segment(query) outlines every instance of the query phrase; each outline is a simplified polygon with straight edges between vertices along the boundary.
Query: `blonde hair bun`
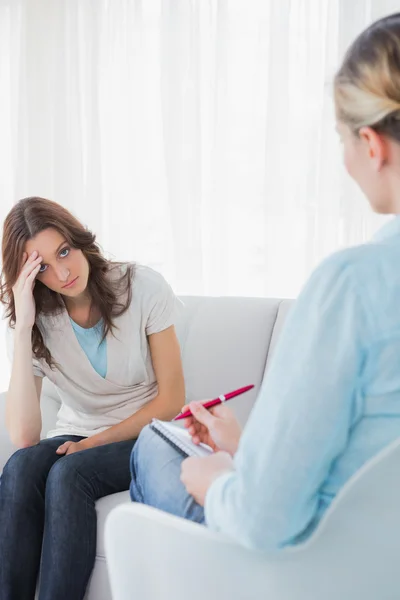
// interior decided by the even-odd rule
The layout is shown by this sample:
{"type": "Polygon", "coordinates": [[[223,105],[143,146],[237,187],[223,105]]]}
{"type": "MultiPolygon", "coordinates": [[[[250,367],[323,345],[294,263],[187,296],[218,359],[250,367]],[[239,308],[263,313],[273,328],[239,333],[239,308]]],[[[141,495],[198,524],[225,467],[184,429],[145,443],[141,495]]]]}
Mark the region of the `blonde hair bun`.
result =
{"type": "Polygon", "coordinates": [[[361,33],[348,50],[334,81],[334,90],[337,118],[346,124],[356,133],[364,126],[370,126],[391,136],[400,141],[400,13],[396,13],[374,23],[361,33]]]}

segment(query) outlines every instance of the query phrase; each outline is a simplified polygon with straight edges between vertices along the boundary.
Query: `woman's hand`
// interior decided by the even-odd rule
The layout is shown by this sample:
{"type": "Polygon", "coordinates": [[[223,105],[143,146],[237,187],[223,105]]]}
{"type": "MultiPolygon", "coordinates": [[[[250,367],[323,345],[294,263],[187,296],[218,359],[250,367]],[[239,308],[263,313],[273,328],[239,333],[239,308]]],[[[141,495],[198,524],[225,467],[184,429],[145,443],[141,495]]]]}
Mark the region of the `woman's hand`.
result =
{"type": "Polygon", "coordinates": [[[35,322],[35,303],[33,295],[33,291],[35,283],[35,279],[40,269],[42,258],[35,250],[28,259],[26,252],[22,255],[24,263],[19,276],[15,284],[12,289],[14,298],[16,318],[16,329],[21,330],[31,329],[35,322]]]}
{"type": "Polygon", "coordinates": [[[60,446],[58,448],[56,451],[57,454],[62,455],[67,455],[80,451],[87,449],[82,442],[86,441],[84,440],[79,441],[81,442],[76,442],[68,441],[64,443],[60,446]]]}
{"type": "Polygon", "coordinates": [[[217,405],[210,409],[205,409],[200,402],[192,402],[183,408],[182,413],[189,408],[193,416],[184,419],[184,425],[193,439],[192,440],[195,444],[204,443],[210,446],[215,452],[222,451],[228,452],[232,456],[236,453],[241,434],[241,427],[234,414],[229,408],[222,404],[217,405]]]}
{"type": "Polygon", "coordinates": [[[191,457],[186,459],[182,462],[180,478],[188,493],[192,495],[198,504],[204,506],[206,495],[209,488],[214,481],[223,474],[234,470],[233,459],[227,452],[218,452],[206,457],[191,457]]]}

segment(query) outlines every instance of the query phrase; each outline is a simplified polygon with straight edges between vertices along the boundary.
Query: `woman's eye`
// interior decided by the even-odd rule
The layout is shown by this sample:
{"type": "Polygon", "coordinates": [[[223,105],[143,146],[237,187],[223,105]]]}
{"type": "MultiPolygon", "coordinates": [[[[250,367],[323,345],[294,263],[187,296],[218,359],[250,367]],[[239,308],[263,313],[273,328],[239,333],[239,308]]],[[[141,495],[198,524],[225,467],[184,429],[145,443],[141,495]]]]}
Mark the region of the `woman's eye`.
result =
{"type": "Polygon", "coordinates": [[[47,269],[47,265],[45,264],[41,264],[39,271],[39,273],[44,273],[47,269]]]}
{"type": "Polygon", "coordinates": [[[68,256],[68,255],[70,251],[70,249],[66,247],[67,248],[62,249],[59,254],[59,256],[63,258],[67,256],[68,256]]]}

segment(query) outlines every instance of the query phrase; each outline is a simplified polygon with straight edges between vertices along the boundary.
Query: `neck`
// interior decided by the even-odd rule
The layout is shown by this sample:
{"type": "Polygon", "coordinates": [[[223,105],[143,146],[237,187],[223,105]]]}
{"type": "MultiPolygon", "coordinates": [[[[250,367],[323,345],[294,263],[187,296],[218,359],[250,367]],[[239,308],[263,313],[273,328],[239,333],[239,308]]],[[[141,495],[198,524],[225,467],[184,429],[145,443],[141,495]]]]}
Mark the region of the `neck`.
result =
{"type": "Polygon", "coordinates": [[[91,297],[89,293],[85,290],[82,294],[72,298],[71,297],[63,296],[63,299],[68,312],[69,313],[76,311],[82,311],[86,310],[90,311],[92,303],[91,297]]]}
{"type": "Polygon", "coordinates": [[[82,327],[87,328],[95,326],[101,318],[101,313],[97,307],[93,306],[91,297],[89,293],[85,291],[84,293],[74,298],[64,297],[64,301],[68,314],[73,321],[82,327]]]}
{"type": "Polygon", "coordinates": [[[400,145],[396,142],[392,142],[391,149],[391,160],[387,175],[387,187],[389,199],[387,214],[400,215],[400,145]]]}

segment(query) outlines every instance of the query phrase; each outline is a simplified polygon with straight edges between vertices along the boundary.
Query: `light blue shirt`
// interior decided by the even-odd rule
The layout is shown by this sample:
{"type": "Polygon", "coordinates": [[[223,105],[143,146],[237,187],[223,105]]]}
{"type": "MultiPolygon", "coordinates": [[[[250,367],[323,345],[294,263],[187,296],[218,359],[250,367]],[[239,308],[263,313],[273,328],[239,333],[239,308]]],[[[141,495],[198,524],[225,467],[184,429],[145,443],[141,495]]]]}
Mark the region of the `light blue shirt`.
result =
{"type": "Polygon", "coordinates": [[[207,493],[205,507],[206,522],[210,528],[226,533],[245,546],[266,551],[274,551],[307,537],[342,486],[363,464],[400,435],[400,217],[396,217],[383,228],[371,244],[341,251],[323,262],[311,277],[291,311],[258,398],[244,431],[235,460],[235,471],[217,478],[207,493]]]}
{"type": "Polygon", "coordinates": [[[94,327],[87,329],[81,327],[70,318],[74,331],[79,343],[93,367],[101,377],[105,378],[107,373],[107,353],[106,338],[102,342],[101,340],[103,333],[103,320],[101,319],[94,327]]]}

